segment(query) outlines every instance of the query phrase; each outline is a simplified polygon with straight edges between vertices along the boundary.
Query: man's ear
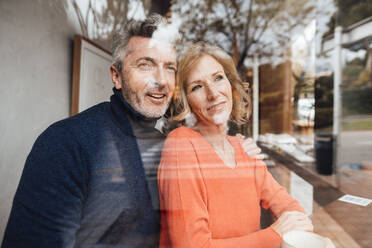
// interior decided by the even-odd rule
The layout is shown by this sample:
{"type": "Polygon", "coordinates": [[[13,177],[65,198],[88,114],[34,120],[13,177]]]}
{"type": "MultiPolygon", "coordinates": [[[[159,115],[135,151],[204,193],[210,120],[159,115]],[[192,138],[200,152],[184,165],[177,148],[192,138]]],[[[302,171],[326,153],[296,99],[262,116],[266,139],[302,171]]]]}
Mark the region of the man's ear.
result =
{"type": "Polygon", "coordinates": [[[110,73],[112,80],[113,83],[115,88],[119,90],[122,88],[122,83],[121,74],[118,70],[114,65],[111,65],[110,69],[110,73]]]}

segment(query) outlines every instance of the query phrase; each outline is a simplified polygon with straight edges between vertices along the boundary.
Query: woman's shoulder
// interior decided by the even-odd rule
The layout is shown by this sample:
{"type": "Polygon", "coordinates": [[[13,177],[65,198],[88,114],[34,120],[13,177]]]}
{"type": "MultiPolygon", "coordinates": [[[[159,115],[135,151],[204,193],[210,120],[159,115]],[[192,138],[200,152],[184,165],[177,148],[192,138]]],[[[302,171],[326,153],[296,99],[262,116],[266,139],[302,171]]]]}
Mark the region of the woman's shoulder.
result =
{"type": "Polygon", "coordinates": [[[198,133],[192,129],[188,127],[182,126],[173,130],[167,135],[167,139],[170,138],[190,138],[194,137],[199,134],[198,133]]]}
{"type": "Polygon", "coordinates": [[[172,147],[176,148],[185,147],[192,148],[190,147],[200,146],[203,142],[202,143],[203,138],[198,132],[188,127],[182,126],[171,131],[167,136],[164,147],[172,147]]]}
{"type": "Polygon", "coordinates": [[[164,144],[162,151],[162,159],[163,163],[171,161],[173,162],[174,158],[177,158],[177,161],[188,161],[194,158],[195,154],[195,146],[194,142],[196,133],[195,131],[187,127],[179,127],[170,132],[167,137],[164,144]]]}

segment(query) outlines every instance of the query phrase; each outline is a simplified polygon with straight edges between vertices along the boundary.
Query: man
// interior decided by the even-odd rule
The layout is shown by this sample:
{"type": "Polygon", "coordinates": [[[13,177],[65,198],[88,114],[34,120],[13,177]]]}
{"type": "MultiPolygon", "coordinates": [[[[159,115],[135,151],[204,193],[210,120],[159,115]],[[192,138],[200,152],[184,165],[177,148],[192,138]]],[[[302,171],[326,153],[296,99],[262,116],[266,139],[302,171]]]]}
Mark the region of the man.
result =
{"type": "Polygon", "coordinates": [[[176,53],[172,45],[165,42],[154,42],[151,38],[158,27],[166,25],[166,20],[158,15],[152,15],[142,22],[133,21],[129,23],[122,34],[115,39],[113,53],[114,63],[110,70],[115,92],[108,102],[101,103],[73,117],[54,123],[38,137],[27,159],[15,197],[2,245],[2,248],[35,247],[157,247],[160,218],[158,207],[156,176],[164,135],[154,128],[156,122],[167,110],[175,84],[176,62],[176,53]]]}

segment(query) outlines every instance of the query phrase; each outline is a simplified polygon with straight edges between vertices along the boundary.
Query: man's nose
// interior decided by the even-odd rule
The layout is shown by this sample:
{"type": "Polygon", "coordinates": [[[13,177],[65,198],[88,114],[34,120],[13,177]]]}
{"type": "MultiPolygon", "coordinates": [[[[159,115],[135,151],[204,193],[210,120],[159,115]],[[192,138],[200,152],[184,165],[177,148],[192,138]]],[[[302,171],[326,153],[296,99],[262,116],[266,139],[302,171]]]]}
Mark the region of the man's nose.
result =
{"type": "Polygon", "coordinates": [[[159,68],[156,70],[156,74],[155,77],[156,81],[160,87],[165,87],[167,84],[166,70],[161,68],[159,68]]]}

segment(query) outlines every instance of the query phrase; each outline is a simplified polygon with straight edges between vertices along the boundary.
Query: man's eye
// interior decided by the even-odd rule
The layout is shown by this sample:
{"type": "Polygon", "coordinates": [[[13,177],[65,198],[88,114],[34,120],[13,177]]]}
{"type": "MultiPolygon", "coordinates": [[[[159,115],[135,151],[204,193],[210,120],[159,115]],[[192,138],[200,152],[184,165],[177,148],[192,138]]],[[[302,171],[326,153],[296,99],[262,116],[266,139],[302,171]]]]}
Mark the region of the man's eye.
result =
{"type": "Polygon", "coordinates": [[[200,86],[202,85],[196,85],[192,87],[191,90],[192,92],[202,87],[200,86]]]}
{"type": "Polygon", "coordinates": [[[166,70],[169,70],[173,72],[176,72],[176,68],[172,66],[170,66],[166,68],[168,69],[166,70]]]}
{"type": "Polygon", "coordinates": [[[148,70],[152,69],[152,65],[147,63],[142,63],[138,65],[138,69],[139,68],[143,70],[148,70]]]}

